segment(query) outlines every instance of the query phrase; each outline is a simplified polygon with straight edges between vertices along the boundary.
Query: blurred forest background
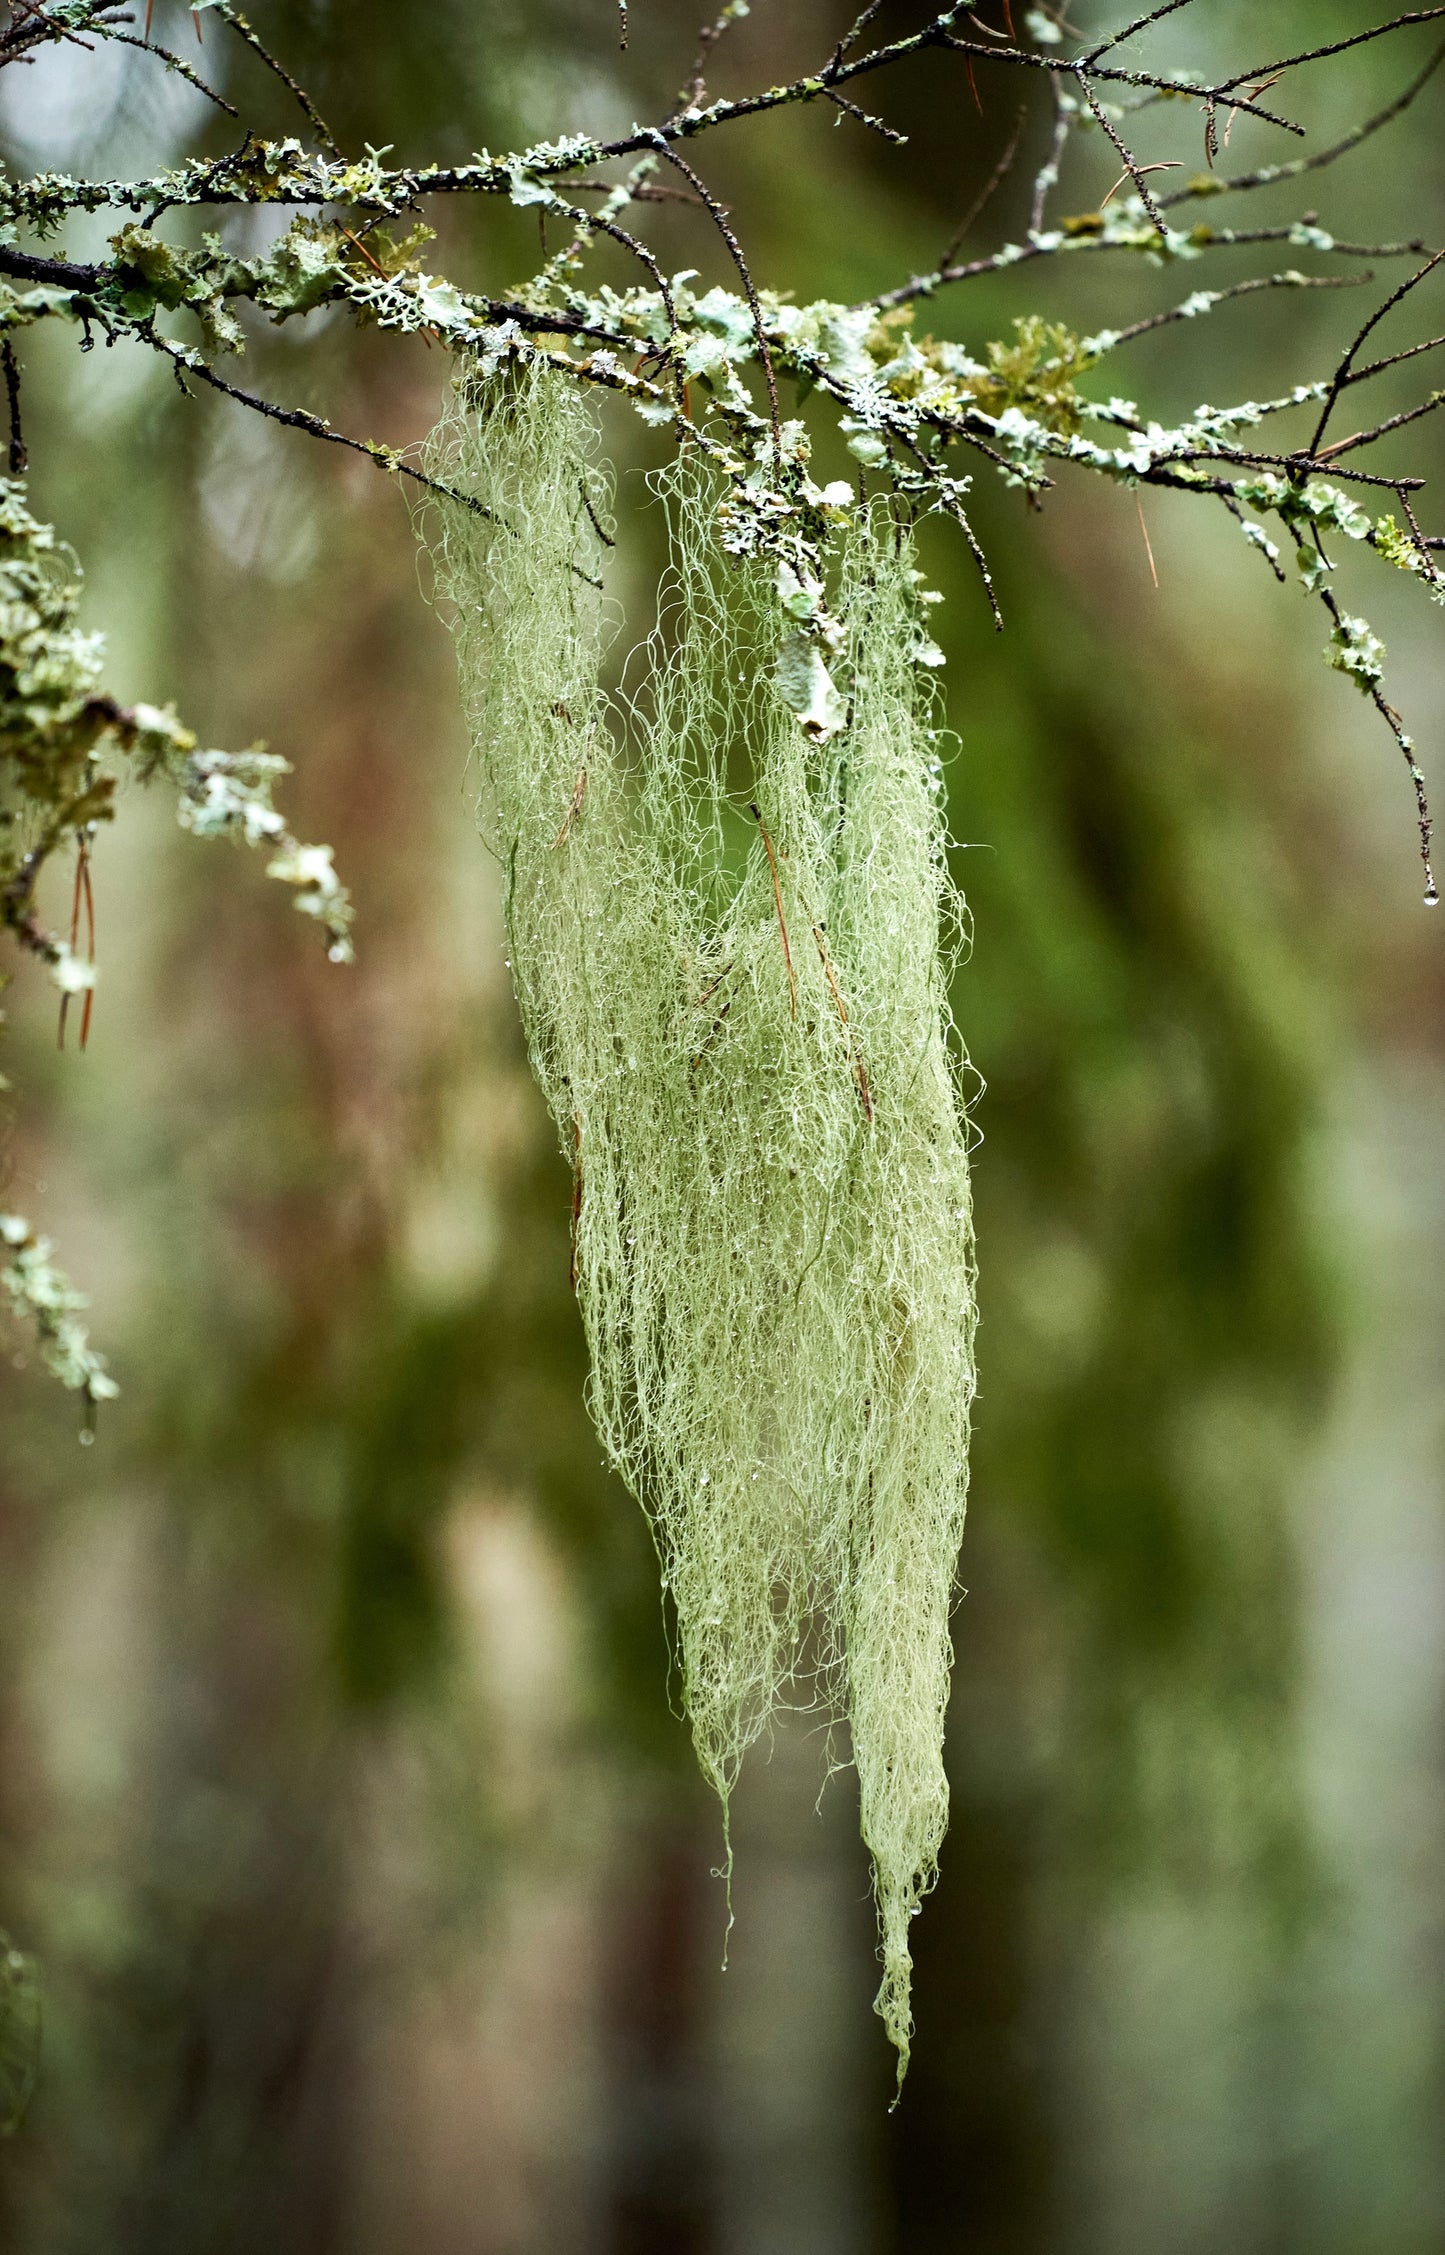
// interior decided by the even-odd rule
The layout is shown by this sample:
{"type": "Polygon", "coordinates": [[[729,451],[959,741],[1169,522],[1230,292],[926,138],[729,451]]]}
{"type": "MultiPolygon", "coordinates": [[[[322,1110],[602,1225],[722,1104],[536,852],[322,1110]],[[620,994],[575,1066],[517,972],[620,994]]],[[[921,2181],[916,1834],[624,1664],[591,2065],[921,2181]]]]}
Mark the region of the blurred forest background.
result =
{"type": "MultiPolygon", "coordinates": [[[[1421,908],[1410,799],[1389,739],[1319,654],[1320,616],[1183,496],[1148,499],[1157,591],[1130,495],[1062,484],[1041,515],[980,482],[977,513],[1009,624],[997,638],[958,534],[929,531],[952,728],[951,807],[975,934],[954,1002],[978,1074],[981,1389],[950,1742],[954,1811],[941,1882],[918,1925],[914,2065],[891,2117],[864,1856],[845,1775],[815,1809],[821,1741],[799,1715],[749,1764],[735,1814],[737,1923],[724,1976],[720,1825],[672,1708],[655,1561],[639,1510],[599,1466],[568,1279],[569,1180],[528,1074],[503,959],[497,874],[474,835],[449,640],[423,598],[406,504],[370,465],[176,388],[155,360],[30,331],[24,353],[34,504],[78,549],[122,696],[173,697],[204,741],[285,752],[296,828],[333,841],[358,903],[358,965],[338,971],[250,858],[181,838],[166,804],[134,798],[96,857],[102,979],[88,1054],[56,1053],[53,991],[28,969],[7,998],[24,1109],[7,1134],[8,1197],[57,1237],[125,1391],[82,1450],[73,1406],[10,1339],[0,1369],[0,1922],[46,1969],[44,2072],[27,2122],[0,2155],[0,2245],[21,2255],[1331,2255],[1445,2250],[1445,1213],[1441,929],[1421,908]]],[[[347,145],[439,159],[662,115],[695,50],[696,0],[634,0],[626,55],[611,0],[258,0],[254,11],[347,145]]],[[[924,59],[885,86],[906,151],[812,109],[730,128],[706,152],[761,282],[851,300],[932,263],[1015,129],[1017,82],[924,59]]],[[[138,53],[58,49],[4,78],[3,140],[16,167],[146,172],[235,136],[138,53]]],[[[1331,366],[1359,299],[1265,295],[1135,346],[1137,396],[1181,407],[1273,391],[1331,366]]],[[[322,318],[255,333],[245,380],[396,445],[426,432],[449,374],[439,353],[322,318]]],[[[1362,239],[1445,234],[1445,75],[1395,129],[1318,182],[1321,223],[1362,239]]],[[[1174,302],[1181,278],[1101,258],[985,279],[927,305],[920,325],[979,344],[1034,309],[1090,329],[1174,302]]],[[[1202,65],[1324,39],[1373,19],[1355,0],[1211,0],[1152,50],[1202,65]]],[[[856,9],[827,0],[756,0],[711,74],[725,92],[814,68],[856,9]]],[[[1438,616],[1378,567],[1360,601],[1390,645],[1390,685],[1429,757],[1445,724],[1438,616]]],[[[434,213],[446,272],[500,289],[538,263],[536,218],[491,201],[434,213]]],[[[1316,72],[1304,111],[1321,137],[1388,100],[1428,52],[1428,27],[1316,72]]],[[[639,426],[610,425],[639,616],[662,549],[639,426]]],[[[204,64],[257,123],[290,132],[283,94],[210,20],[204,64]]],[[[1042,101],[975,240],[1019,234],[1049,125],[1042,101]]],[[[722,245],[693,212],[663,208],[652,233],[665,262],[729,283],[722,245]]],[[[1107,183],[1095,140],[1058,208],[1093,209],[1107,183]]],[[[193,53],[190,18],[158,5],[157,36],[193,53]]],[[[1426,423],[1406,466],[1445,468],[1426,423]]],[[[1275,154],[1243,120],[1231,157],[1275,154]]]]}

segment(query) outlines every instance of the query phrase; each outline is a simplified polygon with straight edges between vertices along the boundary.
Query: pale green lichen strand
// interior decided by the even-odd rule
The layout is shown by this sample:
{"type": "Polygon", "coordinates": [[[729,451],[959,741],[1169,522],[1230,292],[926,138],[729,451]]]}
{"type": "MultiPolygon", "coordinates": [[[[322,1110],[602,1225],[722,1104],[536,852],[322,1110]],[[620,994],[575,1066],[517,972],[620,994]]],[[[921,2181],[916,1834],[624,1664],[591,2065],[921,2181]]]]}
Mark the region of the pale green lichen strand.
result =
{"type": "Polygon", "coordinates": [[[593,423],[576,386],[524,362],[469,390],[432,442],[429,467],[486,502],[487,517],[441,505],[431,521],[440,586],[452,602],[484,827],[505,868],[511,957],[532,1056],[577,1180],[576,1284],[592,1352],[591,1403],[609,1454],[651,1514],[676,1610],[684,1690],[700,1760],[726,1803],[743,1755],[783,1696],[847,1713],[875,1882],[885,1967],[878,2005],[904,2065],[909,2042],[909,1920],[934,1873],[947,1812],[941,1745],[973,1379],[973,1268],[967,1146],[941,944],[961,915],[949,876],[911,545],[889,504],[858,511],[841,544],[830,669],[840,688],[838,725],[809,732],[775,689],[773,657],[800,591],[764,558],[732,564],[718,543],[718,480],[695,448],[663,478],[674,543],[656,629],[627,704],[602,695],[600,600],[588,583],[605,496],[589,463],[593,423]]]}

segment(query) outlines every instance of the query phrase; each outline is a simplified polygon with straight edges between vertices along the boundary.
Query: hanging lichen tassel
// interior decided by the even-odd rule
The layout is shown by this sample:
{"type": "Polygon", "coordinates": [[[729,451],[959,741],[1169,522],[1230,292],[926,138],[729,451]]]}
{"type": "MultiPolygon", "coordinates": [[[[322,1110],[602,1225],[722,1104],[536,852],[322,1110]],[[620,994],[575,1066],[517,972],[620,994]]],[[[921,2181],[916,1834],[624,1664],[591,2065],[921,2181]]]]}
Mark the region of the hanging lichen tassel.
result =
{"type": "Polygon", "coordinates": [[[812,742],[772,683],[779,614],[769,575],[719,555],[716,479],[695,447],[665,478],[674,551],[642,680],[626,702],[603,698],[600,601],[591,584],[607,493],[590,463],[595,431],[575,385],[523,362],[465,392],[433,439],[430,467],[484,504],[432,517],[438,584],[453,608],[462,686],[480,771],[481,822],[504,867],[511,958],[532,1057],[576,1178],[575,1276],[592,1355],[591,1406],[610,1456],[652,1516],[676,1608],[684,1693],[701,1764],[726,1803],[742,1756],[789,1685],[848,1718],[874,1875],[885,1968],[877,2005],[905,2068],[911,2027],[909,1921],[934,1875],[948,1807],[941,1740],[950,1660],[949,1615],[964,1507],[974,1312],[967,1149],[940,944],[960,908],[946,870],[938,762],[927,718],[911,545],[884,504],[856,511],[839,566],[847,724],[812,742]]]}

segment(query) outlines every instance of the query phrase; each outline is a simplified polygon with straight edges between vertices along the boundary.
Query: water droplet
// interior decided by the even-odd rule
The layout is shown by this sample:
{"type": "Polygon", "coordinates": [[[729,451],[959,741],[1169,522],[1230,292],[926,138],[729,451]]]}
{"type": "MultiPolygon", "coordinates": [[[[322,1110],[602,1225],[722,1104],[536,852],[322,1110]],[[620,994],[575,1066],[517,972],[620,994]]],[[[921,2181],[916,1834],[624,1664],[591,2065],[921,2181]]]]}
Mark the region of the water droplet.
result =
{"type": "Polygon", "coordinates": [[[89,1447],[93,1445],[95,1437],[94,1432],[88,1429],[82,1429],[78,1436],[79,1442],[82,1447],[89,1447]]]}
{"type": "Polygon", "coordinates": [[[1424,906],[1439,906],[1439,892],[1432,878],[1424,894],[1424,906]]]}

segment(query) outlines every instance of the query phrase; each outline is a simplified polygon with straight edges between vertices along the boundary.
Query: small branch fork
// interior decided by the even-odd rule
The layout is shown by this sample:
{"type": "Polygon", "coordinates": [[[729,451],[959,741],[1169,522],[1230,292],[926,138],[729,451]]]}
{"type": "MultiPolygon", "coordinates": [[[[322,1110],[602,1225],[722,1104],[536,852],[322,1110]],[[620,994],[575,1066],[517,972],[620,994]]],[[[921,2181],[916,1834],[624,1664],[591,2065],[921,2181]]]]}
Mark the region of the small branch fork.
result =
{"type": "Polygon", "coordinates": [[[1318,456],[1325,429],[1341,392],[1348,380],[1351,368],[1361,346],[1386,315],[1432,273],[1445,257],[1445,249],[1436,253],[1413,275],[1395,289],[1361,327],[1343,355],[1333,377],[1308,449],[1309,455],[1318,456]]]}

